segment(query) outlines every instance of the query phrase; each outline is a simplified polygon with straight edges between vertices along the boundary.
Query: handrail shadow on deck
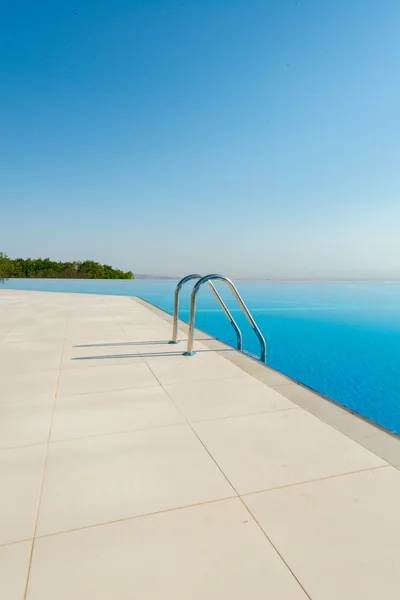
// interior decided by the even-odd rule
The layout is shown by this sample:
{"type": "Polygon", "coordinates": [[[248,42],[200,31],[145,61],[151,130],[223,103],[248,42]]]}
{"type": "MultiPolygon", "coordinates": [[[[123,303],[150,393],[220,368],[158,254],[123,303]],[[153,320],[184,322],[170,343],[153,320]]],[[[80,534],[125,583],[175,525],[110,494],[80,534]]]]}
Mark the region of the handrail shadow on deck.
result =
{"type": "MultiPolygon", "coordinates": [[[[113,347],[134,345],[135,346],[143,345],[162,344],[169,344],[169,340],[153,340],[151,341],[147,341],[127,342],[129,341],[121,342],[98,343],[94,344],[81,344],[75,345],[72,347],[77,348],[102,347],[113,347]]],[[[196,341],[208,341],[214,338],[196,338],[195,342],[196,341]]],[[[185,341],[184,339],[180,341],[185,341]]]]}
{"type": "MultiPolygon", "coordinates": [[[[182,352],[173,351],[175,352],[156,352],[133,354],[121,354],[107,355],[84,357],[74,357],[70,359],[79,361],[86,360],[113,359],[128,358],[138,358],[164,356],[183,356],[182,352]]],[[[230,352],[236,350],[233,348],[223,348],[219,349],[201,349],[197,351],[198,353],[215,352],[230,352]]]]}

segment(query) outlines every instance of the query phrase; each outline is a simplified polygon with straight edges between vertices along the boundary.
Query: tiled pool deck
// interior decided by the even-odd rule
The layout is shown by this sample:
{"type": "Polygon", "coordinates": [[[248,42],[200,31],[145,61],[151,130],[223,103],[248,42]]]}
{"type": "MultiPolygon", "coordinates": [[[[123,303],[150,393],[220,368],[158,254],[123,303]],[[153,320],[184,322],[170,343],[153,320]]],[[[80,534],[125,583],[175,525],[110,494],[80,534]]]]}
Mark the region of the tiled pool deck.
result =
{"type": "MultiPolygon", "coordinates": [[[[172,330],[167,316],[136,298],[4,290],[0,291],[0,596],[3,600],[180,600],[263,599],[363,600],[398,597],[400,583],[400,441],[258,363],[197,332],[196,357],[182,357],[183,345],[167,345],[172,330]]],[[[181,338],[186,337],[186,327],[182,325],[181,338]]]]}

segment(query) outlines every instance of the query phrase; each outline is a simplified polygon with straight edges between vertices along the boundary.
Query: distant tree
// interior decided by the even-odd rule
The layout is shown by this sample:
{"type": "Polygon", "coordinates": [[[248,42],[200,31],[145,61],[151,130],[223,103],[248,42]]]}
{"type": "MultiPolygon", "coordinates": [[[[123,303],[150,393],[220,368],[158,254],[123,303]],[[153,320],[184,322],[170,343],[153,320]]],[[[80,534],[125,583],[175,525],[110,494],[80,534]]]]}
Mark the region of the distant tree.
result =
{"type": "Polygon", "coordinates": [[[63,262],[59,262],[51,261],[50,258],[25,259],[21,258],[11,259],[5,254],[0,251],[0,279],[3,280],[7,278],[76,278],[99,279],[134,279],[133,272],[124,272],[109,265],[103,265],[97,262],[88,260],[83,261],[63,262]]]}
{"type": "Polygon", "coordinates": [[[6,254],[2,252],[0,252],[0,279],[3,283],[4,279],[9,278],[12,272],[12,262],[6,254]]]}

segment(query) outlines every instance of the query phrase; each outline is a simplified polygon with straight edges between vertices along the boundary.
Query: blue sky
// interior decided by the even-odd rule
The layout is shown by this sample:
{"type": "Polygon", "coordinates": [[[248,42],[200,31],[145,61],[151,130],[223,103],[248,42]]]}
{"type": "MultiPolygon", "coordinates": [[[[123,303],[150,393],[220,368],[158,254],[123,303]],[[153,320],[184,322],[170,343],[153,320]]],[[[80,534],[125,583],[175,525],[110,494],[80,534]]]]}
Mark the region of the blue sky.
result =
{"type": "Polygon", "coordinates": [[[400,273],[400,0],[98,0],[42,1],[2,0],[0,11],[0,178],[1,226],[0,249],[12,256],[50,256],[56,259],[93,259],[144,273],[185,274],[192,271],[220,271],[235,276],[326,276],[400,273]]]}

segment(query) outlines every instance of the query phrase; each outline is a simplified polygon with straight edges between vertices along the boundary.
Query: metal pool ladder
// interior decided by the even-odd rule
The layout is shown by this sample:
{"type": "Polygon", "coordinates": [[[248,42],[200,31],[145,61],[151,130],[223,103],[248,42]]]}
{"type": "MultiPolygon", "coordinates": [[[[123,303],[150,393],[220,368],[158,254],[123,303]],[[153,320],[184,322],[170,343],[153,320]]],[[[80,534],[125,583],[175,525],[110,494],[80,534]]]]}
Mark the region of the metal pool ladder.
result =
{"type": "Polygon", "coordinates": [[[260,359],[264,364],[266,361],[266,342],[261,332],[235,286],[231,280],[219,274],[211,274],[204,276],[197,274],[190,274],[179,281],[175,290],[174,299],[174,310],[173,331],[171,344],[178,343],[178,327],[179,295],[180,291],[184,284],[191,280],[197,279],[198,280],[193,289],[191,295],[190,309],[189,332],[187,350],[183,355],[192,356],[196,353],[193,350],[194,341],[195,319],[196,301],[197,293],[204,284],[207,283],[235,331],[237,338],[237,349],[242,351],[242,334],[235,320],[213,284],[211,280],[218,280],[227,284],[243,311],[258,339],[260,343],[260,359]]]}

